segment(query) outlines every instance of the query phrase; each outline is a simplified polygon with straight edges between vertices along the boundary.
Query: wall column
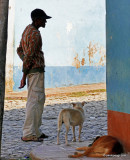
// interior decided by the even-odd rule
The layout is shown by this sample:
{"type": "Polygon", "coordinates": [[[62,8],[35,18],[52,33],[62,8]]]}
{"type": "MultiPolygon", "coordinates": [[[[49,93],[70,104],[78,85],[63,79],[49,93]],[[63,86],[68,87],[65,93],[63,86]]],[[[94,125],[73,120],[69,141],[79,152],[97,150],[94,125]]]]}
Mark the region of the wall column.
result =
{"type": "Polygon", "coordinates": [[[8,92],[14,91],[13,90],[13,84],[14,86],[13,77],[13,66],[14,50],[14,20],[15,14],[14,16],[15,10],[15,2],[14,0],[10,0],[9,3],[9,10],[8,25],[8,38],[7,47],[6,62],[6,87],[5,91],[8,92]]]}
{"type": "Polygon", "coordinates": [[[107,54],[106,58],[107,74],[106,82],[107,88],[107,96],[108,118],[108,134],[117,137],[123,144],[126,150],[126,151],[130,151],[130,19],[129,21],[130,13],[130,1],[128,0],[113,0],[106,0],[106,44],[107,50],[106,48],[107,54]]]}

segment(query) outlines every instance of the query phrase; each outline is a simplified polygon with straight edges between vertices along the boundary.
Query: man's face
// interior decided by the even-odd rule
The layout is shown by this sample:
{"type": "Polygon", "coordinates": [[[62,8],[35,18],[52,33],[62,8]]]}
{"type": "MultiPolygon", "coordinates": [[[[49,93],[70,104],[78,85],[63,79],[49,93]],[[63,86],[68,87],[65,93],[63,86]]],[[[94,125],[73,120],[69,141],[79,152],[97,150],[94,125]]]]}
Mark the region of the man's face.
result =
{"type": "Polygon", "coordinates": [[[39,22],[40,27],[46,28],[45,27],[46,23],[47,23],[46,19],[42,18],[41,19],[40,17],[39,22]]]}

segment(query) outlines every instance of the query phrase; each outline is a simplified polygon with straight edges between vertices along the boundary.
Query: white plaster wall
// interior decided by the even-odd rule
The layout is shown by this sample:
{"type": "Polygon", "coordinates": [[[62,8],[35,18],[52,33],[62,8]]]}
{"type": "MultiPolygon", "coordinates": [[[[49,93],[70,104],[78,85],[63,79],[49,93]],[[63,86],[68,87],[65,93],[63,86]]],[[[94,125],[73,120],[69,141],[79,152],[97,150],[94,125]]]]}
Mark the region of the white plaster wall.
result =
{"type": "Polygon", "coordinates": [[[52,16],[52,19],[48,20],[46,28],[41,28],[40,31],[42,36],[43,42],[43,50],[45,54],[46,68],[46,76],[45,83],[47,88],[81,84],[89,83],[93,83],[104,82],[105,76],[105,60],[106,56],[105,51],[105,0],[71,0],[73,1],[65,0],[50,0],[52,1],[44,0],[9,0],[9,14],[8,37],[7,57],[6,70],[6,91],[17,91],[22,75],[21,69],[22,63],[16,52],[16,48],[18,47],[23,31],[27,25],[31,23],[30,13],[33,9],[38,8],[44,9],[48,15],[52,16]],[[100,65],[103,68],[100,72],[100,65]],[[97,71],[99,66],[100,73],[97,71]],[[61,73],[62,70],[63,76],[61,73]],[[93,70],[93,66],[95,67],[93,70]]]}
{"type": "Polygon", "coordinates": [[[14,82],[13,81],[13,63],[14,55],[13,57],[14,53],[14,24],[15,8],[15,0],[9,0],[9,8],[8,23],[8,39],[7,46],[6,61],[6,92],[12,91],[13,90],[13,86],[14,82]]]}

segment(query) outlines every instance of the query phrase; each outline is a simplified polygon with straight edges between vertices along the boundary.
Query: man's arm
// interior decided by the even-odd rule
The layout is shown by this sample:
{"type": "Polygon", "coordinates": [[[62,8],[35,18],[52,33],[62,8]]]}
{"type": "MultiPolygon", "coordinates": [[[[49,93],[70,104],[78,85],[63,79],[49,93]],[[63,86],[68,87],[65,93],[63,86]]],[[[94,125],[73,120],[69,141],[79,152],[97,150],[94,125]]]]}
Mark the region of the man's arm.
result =
{"type": "Polygon", "coordinates": [[[26,84],[26,75],[27,74],[23,73],[23,78],[22,76],[21,82],[19,88],[19,89],[23,88],[26,84]]]}
{"type": "Polygon", "coordinates": [[[23,67],[22,71],[26,74],[28,74],[28,72],[31,68],[32,66],[35,62],[34,63],[35,58],[34,60],[34,54],[37,54],[38,51],[40,51],[39,42],[40,44],[40,35],[39,34],[34,32],[31,37],[29,43],[29,45],[24,57],[23,62],[23,67]]]}
{"type": "Polygon", "coordinates": [[[18,48],[17,49],[17,53],[21,60],[23,61],[24,57],[24,55],[21,43],[20,41],[20,44],[18,48]]]}
{"type": "Polygon", "coordinates": [[[22,68],[23,73],[23,77],[22,77],[19,89],[23,88],[26,84],[26,78],[29,71],[30,70],[34,60],[33,55],[34,57],[34,53],[36,53],[37,48],[38,50],[39,42],[39,37],[40,39],[39,35],[33,34],[35,35],[32,35],[29,45],[28,49],[24,55],[22,47],[21,42],[17,50],[17,53],[22,61],[23,61],[23,70],[22,68]]]}

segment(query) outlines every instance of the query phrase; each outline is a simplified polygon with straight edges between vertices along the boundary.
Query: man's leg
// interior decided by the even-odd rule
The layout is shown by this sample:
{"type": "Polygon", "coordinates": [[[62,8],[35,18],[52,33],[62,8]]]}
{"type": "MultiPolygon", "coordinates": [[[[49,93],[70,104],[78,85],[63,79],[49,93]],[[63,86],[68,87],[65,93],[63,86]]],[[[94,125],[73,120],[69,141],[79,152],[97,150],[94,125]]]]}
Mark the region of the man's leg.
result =
{"type": "Polygon", "coordinates": [[[28,98],[26,106],[26,116],[23,129],[23,137],[31,136],[32,135],[36,135],[38,138],[41,134],[40,127],[41,125],[43,109],[45,100],[44,83],[44,73],[35,73],[28,75],[28,98]]]}

